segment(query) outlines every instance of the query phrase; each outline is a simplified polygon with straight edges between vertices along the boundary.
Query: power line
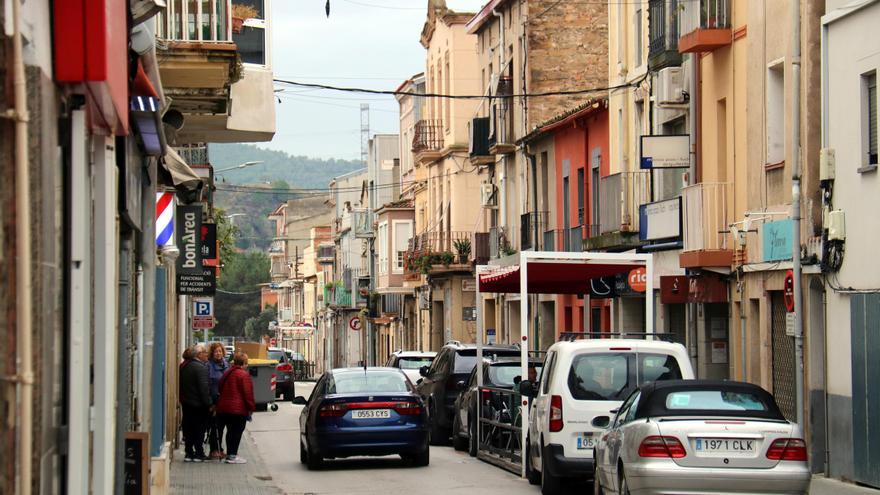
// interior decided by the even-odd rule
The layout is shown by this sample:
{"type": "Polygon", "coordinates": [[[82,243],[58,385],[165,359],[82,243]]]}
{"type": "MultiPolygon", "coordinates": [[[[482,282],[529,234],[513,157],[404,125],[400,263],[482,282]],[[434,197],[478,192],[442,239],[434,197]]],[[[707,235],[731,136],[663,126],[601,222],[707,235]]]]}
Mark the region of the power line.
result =
{"type": "Polygon", "coordinates": [[[631,82],[613,86],[567,90],[549,91],[543,92],[502,95],[481,95],[456,95],[437,93],[420,93],[409,91],[387,90],[379,90],[367,88],[348,87],[280,79],[274,79],[274,82],[293,86],[324,89],[343,92],[388,95],[395,95],[431,98],[462,99],[489,99],[512,98],[565,96],[582,95],[636,87],[647,78],[647,72],[642,78],[631,82]]]}

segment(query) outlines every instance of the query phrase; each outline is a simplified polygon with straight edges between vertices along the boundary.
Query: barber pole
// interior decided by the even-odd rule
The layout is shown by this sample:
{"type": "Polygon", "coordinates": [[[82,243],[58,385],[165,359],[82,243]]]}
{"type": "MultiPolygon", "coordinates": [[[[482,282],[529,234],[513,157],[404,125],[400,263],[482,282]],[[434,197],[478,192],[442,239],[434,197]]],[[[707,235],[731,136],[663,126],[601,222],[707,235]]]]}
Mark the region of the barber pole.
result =
{"type": "Polygon", "coordinates": [[[270,385],[270,389],[273,393],[276,389],[276,374],[273,373],[271,376],[270,385]]]}
{"type": "Polygon", "coordinates": [[[156,194],[156,241],[157,247],[162,248],[168,246],[173,246],[174,242],[173,236],[174,230],[174,200],[173,202],[174,193],[170,192],[160,192],[156,194]]]}

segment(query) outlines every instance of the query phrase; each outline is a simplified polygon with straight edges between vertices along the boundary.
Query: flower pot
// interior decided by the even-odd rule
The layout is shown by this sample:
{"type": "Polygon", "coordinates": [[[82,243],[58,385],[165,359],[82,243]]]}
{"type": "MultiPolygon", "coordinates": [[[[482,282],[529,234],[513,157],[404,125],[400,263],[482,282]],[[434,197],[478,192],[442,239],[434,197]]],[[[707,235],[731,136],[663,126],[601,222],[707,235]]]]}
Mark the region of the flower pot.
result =
{"type": "Polygon", "coordinates": [[[466,254],[458,254],[458,263],[461,264],[467,264],[468,260],[468,255],[466,254]]]}
{"type": "Polygon", "coordinates": [[[237,34],[241,33],[245,19],[237,17],[232,17],[232,32],[237,34]]]}

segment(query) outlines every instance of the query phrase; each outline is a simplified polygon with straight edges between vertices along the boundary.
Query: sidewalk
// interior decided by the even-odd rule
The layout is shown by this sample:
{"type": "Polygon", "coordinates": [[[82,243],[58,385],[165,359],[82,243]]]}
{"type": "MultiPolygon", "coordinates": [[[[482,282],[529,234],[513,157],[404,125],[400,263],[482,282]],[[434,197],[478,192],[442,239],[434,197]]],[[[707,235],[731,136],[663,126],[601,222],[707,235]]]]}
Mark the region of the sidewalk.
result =
{"type": "Polygon", "coordinates": [[[185,463],[182,447],[174,452],[174,458],[171,464],[171,493],[175,495],[180,494],[238,494],[277,495],[284,493],[276,487],[257,451],[253,438],[246,429],[238,453],[249,462],[243,465],[232,465],[217,461],[212,461],[201,463],[185,463]]]}
{"type": "Polygon", "coordinates": [[[811,485],[810,491],[811,495],[880,495],[880,490],[864,487],[834,479],[826,478],[822,476],[814,476],[811,485]]]}

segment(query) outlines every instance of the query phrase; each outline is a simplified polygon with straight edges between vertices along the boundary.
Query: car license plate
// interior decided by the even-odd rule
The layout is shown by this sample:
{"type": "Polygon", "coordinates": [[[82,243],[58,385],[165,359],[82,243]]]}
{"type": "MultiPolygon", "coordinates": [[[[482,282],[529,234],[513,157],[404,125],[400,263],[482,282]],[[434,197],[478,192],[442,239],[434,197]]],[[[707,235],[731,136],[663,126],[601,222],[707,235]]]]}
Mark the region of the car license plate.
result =
{"type": "Polygon", "coordinates": [[[753,453],[755,449],[756,440],[738,439],[708,438],[697,438],[695,444],[695,450],[699,452],[703,452],[734,453],[738,452],[745,453],[753,453]]]}
{"type": "Polygon", "coordinates": [[[592,433],[585,433],[577,438],[577,450],[592,450],[595,446],[595,440],[592,433]]]}
{"type": "Polygon", "coordinates": [[[356,410],[352,411],[352,419],[358,420],[371,419],[385,419],[390,418],[390,409],[366,409],[364,410],[356,410]]]}

